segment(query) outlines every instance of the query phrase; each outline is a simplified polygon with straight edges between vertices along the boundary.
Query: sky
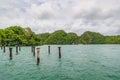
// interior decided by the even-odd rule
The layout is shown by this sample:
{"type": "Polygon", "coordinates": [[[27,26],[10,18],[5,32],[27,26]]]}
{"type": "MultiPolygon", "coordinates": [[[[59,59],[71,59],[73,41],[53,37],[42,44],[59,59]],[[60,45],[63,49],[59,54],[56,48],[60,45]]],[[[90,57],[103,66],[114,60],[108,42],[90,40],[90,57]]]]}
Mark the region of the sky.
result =
{"type": "Polygon", "coordinates": [[[120,35],[120,0],[0,0],[0,28],[5,28],[7,27],[16,25],[21,26],[24,28],[26,27],[30,27],[35,33],[42,33],[49,32],[53,32],[57,30],[64,30],[67,32],[74,32],[80,35],[84,32],[87,31],[91,31],[98,32],[105,35],[120,35]]]}

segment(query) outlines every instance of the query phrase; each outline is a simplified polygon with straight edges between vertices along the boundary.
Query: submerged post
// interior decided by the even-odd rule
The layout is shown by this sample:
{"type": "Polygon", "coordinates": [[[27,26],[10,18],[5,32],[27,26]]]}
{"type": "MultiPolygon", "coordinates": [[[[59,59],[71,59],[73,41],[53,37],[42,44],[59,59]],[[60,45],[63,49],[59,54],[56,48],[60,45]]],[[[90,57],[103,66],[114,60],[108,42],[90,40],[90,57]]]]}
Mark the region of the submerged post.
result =
{"type": "Polygon", "coordinates": [[[35,56],[35,46],[33,46],[33,56],[35,56]]]}
{"type": "Polygon", "coordinates": [[[31,51],[33,54],[33,46],[31,46],[31,51]]]}
{"type": "Polygon", "coordinates": [[[6,51],[5,45],[4,48],[3,52],[5,53],[6,51]]]}
{"type": "Polygon", "coordinates": [[[48,52],[50,55],[50,46],[48,46],[48,52]]]}
{"type": "Polygon", "coordinates": [[[58,47],[58,50],[59,58],[61,58],[61,47],[58,47]]]}
{"type": "Polygon", "coordinates": [[[40,48],[37,48],[37,65],[39,65],[40,61],[40,48]]]}
{"type": "Polygon", "coordinates": [[[19,44],[19,51],[21,51],[21,46],[19,44]]]}
{"type": "Polygon", "coordinates": [[[11,61],[12,58],[12,48],[9,48],[9,50],[10,54],[9,55],[11,61]]]}
{"type": "Polygon", "coordinates": [[[18,55],[18,45],[16,45],[16,52],[18,55]]]}
{"type": "Polygon", "coordinates": [[[3,47],[1,44],[1,51],[3,47]]]}

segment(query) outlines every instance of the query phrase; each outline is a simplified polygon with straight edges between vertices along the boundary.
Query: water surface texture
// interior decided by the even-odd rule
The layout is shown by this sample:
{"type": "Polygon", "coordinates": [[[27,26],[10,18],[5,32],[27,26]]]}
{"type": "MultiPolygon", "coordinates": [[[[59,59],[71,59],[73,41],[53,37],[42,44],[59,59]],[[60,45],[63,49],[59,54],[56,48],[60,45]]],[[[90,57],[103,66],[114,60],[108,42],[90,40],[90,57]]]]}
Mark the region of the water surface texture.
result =
{"type": "Polygon", "coordinates": [[[39,66],[37,65],[36,56],[34,57],[32,52],[31,51],[31,47],[21,47],[21,51],[16,55],[15,47],[13,47],[13,58],[11,61],[9,58],[9,50],[7,46],[6,51],[7,52],[3,53],[3,50],[0,49],[0,80],[120,80],[120,45],[51,45],[51,52],[52,53],[48,54],[48,46],[46,45],[42,46],[38,46],[40,47],[40,62],[39,66]],[[62,57],[60,60],[58,57],[58,47],[61,46],[61,49],[62,57]]]}

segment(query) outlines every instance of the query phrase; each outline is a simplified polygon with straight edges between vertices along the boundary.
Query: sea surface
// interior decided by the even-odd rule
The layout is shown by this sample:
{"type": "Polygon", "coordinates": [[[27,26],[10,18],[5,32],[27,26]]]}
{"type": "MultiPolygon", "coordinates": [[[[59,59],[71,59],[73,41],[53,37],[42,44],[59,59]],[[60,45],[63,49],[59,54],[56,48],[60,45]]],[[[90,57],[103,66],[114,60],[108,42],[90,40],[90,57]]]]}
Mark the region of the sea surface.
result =
{"type": "Polygon", "coordinates": [[[13,56],[12,60],[10,60],[9,55],[9,47],[6,47],[6,51],[4,54],[0,47],[0,80],[120,80],[120,45],[51,45],[50,45],[51,50],[49,55],[48,50],[48,45],[44,45],[42,46],[36,46],[36,48],[40,47],[40,63],[41,64],[37,65],[37,57],[35,56],[33,56],[33,54],[31,51],[31,47],[29,46],[25,47],[21,47],[21,52],[20,50],[18,54],[17,55],[15,49],[17,48],[13,47],[13,56]],[[59,59],[58,54],[58,47],[60,46],[61,48],[61,59],[59,59]]]}

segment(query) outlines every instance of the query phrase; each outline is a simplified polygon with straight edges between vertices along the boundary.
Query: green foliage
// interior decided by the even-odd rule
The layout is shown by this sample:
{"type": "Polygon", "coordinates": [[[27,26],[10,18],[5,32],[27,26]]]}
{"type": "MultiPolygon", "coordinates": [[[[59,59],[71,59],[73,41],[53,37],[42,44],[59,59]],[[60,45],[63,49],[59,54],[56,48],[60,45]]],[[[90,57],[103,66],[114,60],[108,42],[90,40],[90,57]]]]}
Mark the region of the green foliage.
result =
{"type": "Polygon", "coordinates": [[[83,44],[103,44],[104,42],[104,36],[99,33],[87,31],[85,32],[81,35],[81,39],[80,39],[83,44]]]}
{"type": "Polygon", "coordinates": [[[37,37],[35,33],[33,32],[32,31],[30,28],[26,28],[24,29],[25,33],[25,38],[26,40],[24,40],[26,45],[38,45],[40,43],[37,41],[40,41],[37,37]],[[25,41],[27,40],[27,42],[25,41]]]}
{"type": "Polygon", "coordinates": [[[64,44],[78,44],[78,38],[77,34],[73,33],[68,33],[66,37],[65,36],[66,40],[66,43],[64,44]]]}
{"type": "Polygon", "coordinates": [[[23,28],[19,26],[12,26],[5,29],[5,36],[6,36],[4,40],[4,44],[7,45],[14,45],[18,44],[22,45],[22,40],[26,39],[25,38],[25,32],[23,28]]]}
{"type": "Polygon", "coordinates": [[[34,32],[32,32],[30,28],[23,28],[19,26],[13,26],[9,27],[5,29],[4,30],[0,29],[0,44],[3,45],[17,45],[15,44],[24,45],[38,45],[38,42],[36,41],[40,41],[39,40],[34,32]]]}
{"type": "Polygon", "coordinates": [[[9,45],[10,45],[11,41],[12,43],[16,37],[13,31],[12,30],[7,28],[6,30],[5,28],[5,35],[4,44],[9,45]]]}
{"type": "Polygon", "coordinates": [[[120,36],[106,36],[105,39],[105,43],[108,44],[120,44],[120,36]]]}
{"type": "Polygon", "coordinates": [[[45,41],[50,35],[49,33],[43,33],[41,34],[37,34],[37,38],[39,39],[41,45],[43,45],[45,41]]]}
{"type": "Polygon", "coordinates": [[[12,26],[7,28],[6,29],[6,30],[10,30],[14,32],[14,34],[20,35],[24,35],[24,29],[22,27],[18,26],[12,26]]]}
{"type": "Polygon", "coordinates": [[[0,44],[2,45],[4,43],[5,35],[5,31],[2,29],[0,29],[0,44]]]}
{"type": "Polygon", "coordinates": [[[64,40],[66,40],[65,37],[67,34],[66,32],[62,30],[57,30],[59,31],[56,31],[49,36],[45,41],[45,44],[65,44],[66,41],[64,40]]]}
{"type": "Polygon", "coordinates": [[[52,44],[120,44],[120,35],[116,36],[105,36],[99,33],[87,31],[85,32],[80,36],[79,36],[75,33],[67,33],[63,30],[59,30],[52,33],[51,34],[49,33],[36,34],[33,32],[32,31],[30,28],[23,28],[19,26],[11,26],[9,27],[4,29],[0,29],[0,45],[17,45],[15,44],[24,45],[37,45],[52,44]]]}

